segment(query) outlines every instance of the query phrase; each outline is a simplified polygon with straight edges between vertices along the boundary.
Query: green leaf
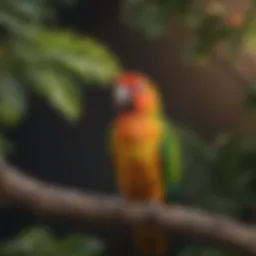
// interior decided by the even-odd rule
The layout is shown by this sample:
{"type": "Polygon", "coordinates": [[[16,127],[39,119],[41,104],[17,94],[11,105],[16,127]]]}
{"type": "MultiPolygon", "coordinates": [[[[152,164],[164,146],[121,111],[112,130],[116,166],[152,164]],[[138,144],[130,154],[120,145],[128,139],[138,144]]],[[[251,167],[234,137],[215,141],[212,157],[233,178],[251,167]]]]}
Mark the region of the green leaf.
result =
{"type": "MultiPolygon", "coordinates": [[[[112,84],[113,79],[120,73],[120,63],[108,48],[93,38],[80,36],[70,31],[54,30],[50,23],[47,29],[44,25],[45,21],[49,22],[49,15],[53,12],[58,0],[47,2],[40,0],[11,0],[0,3],[0,33],[1,61],[0,73],[9,73],[11,78],[1,78],[0,85],[0,124],[14,125],[20,120],[26,109],[24,108],[26,101],[23,88],[29,83],[33,89],[42,95],[61,113],[70,121],[76,121],[80,114],[81,94],[76,85],[76,80],[80,79],[89,83],[105,85],[112,84]],[[15,81],[14,77],[19,77],[19,83],[15,81]]],[[[66,0],[70,3],[74,1],[66,0]]]]}
{"type": "Polygon", "coordinates": [[[32,84],[32,88],[41,95],[45,97],[49,101],[51,105],[70,121],[76,121],[80,117],[81,109],[81,99],[82,101],[81,93],[79,89],[76,85],[74,80],[70,76],[63,72],[58,72],[53,68],[51,69],[33,70],[35,71],[31,72],[30,77],[32,84]]]}
{"type": "Polygon", "coordinates": [[[92,255],[96,255],[103,252],[102,251],[106,248],[105,247],[101,240],[91,237],[79,235],[71,235],[59,241],[59,246],[63,252],[64,251],[69,252],[69,256],[71,253],[73,256],[92,255]]]}
{"type": "Polygon", "coordinates": [[[25,34],[26,36],[27,24],[23,20],[19,18],[9,14],[10,13],[2,12],[0,10],[0,27],[4,32],[5,30],[5,35],[9,36],[10,38],[10,34],[12,36],[16,36],[23,37],[25,34]]]}
{"type": "Polygon", "coordinates": [[[32,88],[48,99],[51,104],[69,120],[74,121],[80,116],[81,92],[78,91],[75,78],[79,78],[87,82],[105,85],[110,84],[120,71],[118,61],[114,58],[109,50],[95,40],[88,38],[79,37],[71,32],[42,30],[32,27],[27,32],[33,36],[27,36],[28,41],[18,41],[12,45],[17,58],[17,65],[23,78],[27,79],[32,88]],[[34,29],[35,33],[32,33],[34,29]]]}
{"type": "Polygon", "coordinates": [[[105,248],[103,243],[98,239],[86,236],[78,235],[71,235],[65,238],[55,238],[47,228],[34,227],[23,231],[17,236],[12,240],[6,243],[6,242],[0,245],[1,255],[6,256],[17,256],[15,255],[24,256],[71,256],[93,256],[97,255],[102,252],[105,248]]]}
{"type": "Polygon", "coordinates": [[[163,34],[168,24],[169,19],[170,15],[166,10],[162,8],[160,4],[147,1],[147,3],[144,1],[123,1],[122,12],[122,19],[124,23],[144,33],[148,38],[152,38],[157,36],[163,34]]]}
{"type": "Polygon", "coordinates": [[[27,109],[27,105],[25,93],[23,87],[12,77],[7,75],[5,76],[0,76],[0,123],[7,125],[11,125],[12,126],[17,124],[21,119],[24,115],[27,109]]]}
{"type": "Polygon", "coordinates": [[[71,32],[61,31],[45,31],[38,41],[38,48],[44,57],[49,57],[49,60],[53,61],[64,67],[85,81],[92,82],[96,82],[102,84],[110,83],[120,72],[119,63],[110,51],[96,40],[88,37],[79,37],[71,32]]]}
{"type": "Polygon", "coordinates": [[[36,0],[32,1],[28,0],[10,0],[5,6],[5,10],[10,14],[16,17],[18,17],[24,20],[25,21],[32,21],[37,22],[42,21],[45,16],[50,14],[49,13],[50,11],[44,3],[40,0],[36,0]]]}
{"type": "Polygon", "coordinates": [[[36,255],[41,256],[45,255],[54,256],[54,253],[59,252],[55,249],[59,249],[56,245],[55,239],[52,236],[48,230],[41,228],[30,228],[32,229],[22,231],[15,239],[10,241],[11,242],[6,243],[3,249],[4,255],[22,255],[31,256],[36,255]]]}

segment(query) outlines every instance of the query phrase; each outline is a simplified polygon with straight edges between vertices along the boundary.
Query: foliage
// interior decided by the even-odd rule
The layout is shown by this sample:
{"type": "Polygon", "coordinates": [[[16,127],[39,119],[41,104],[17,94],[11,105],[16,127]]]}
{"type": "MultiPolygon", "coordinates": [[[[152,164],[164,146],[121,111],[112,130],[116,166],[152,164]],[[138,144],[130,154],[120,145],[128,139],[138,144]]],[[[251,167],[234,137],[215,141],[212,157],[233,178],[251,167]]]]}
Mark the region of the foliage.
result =
{"type": "Polygon", "coordinates": [[[157,1],[135,0],[124,0],[122,8],[122,18],[123,22],[134,29],[143,33],[146,37],[151,38],[158,36],[165,32],[168,28],[170,21],[175,21],[183,24],[185,28],[191,32],[192,36],[190,42],[184,47],[183,52],[184,57],[189,60],[201,59],[208,56],[216,47],[220,43],[225,42],[232,56],[243,49],[251,50],[255,48],[255,42],[256,2],[252,0],[250,8],[244,11],[239,9],[235,9],[229,10],[228,1],[217,1],[213,0],[203,1],[179,0],[163,0],[157,1]]]}
{"type": "MultiPolygon", "coordinates": [[[[185,175],[183,188],[184,194],[189,195],[190,203],[193,205],[213,213],[217,213],[237,219],[240,219],[243,215],[243,211],[249,209],[251,217],[255,220],[256,210],[256,134],[241,134],[237,133],[220,135],[214,146],[209,146],[187,130],[182,134],[187,151],[184,152],[185,156],[185,175]]],[[[179,256],[208,255],[235,255],[235,253],[225,249],[208,246],[201,244],[197,245],[193,243],[184,247],[179,256]]],[[[255,112],[255,93],[253,87],[249,91],[245,101],[249,111],[255,112]],[[254,102],[253,104],[248,104],[254,102]]]]}
{"type": "Polygon", "coordinates": [[[28,98],[27,90],[32,90],[46,98],[64,117],[71,121],[77,120],[79,116],[80,112],[81,93],[76,85],[80,80],[90,83],[107,84],[119,73],[119,65],[117,60],[109,50],[95,39],[88,37],[83,37],[75,34],[71,31],[65,31],[58,29],[54,26],[54,1],[47,1],[48,5],[42,0],[11,0],[9,1],[2,1],[0,5],[0,56],[1,60],[0,69],[0,121],[1,125],[16,125],[24,116],[27,110],[28,98]]]}
{"type": "Polygon", "coordinates": [[[33,255],[42,256],[54,256],[58,255],[69,256],[94,256],[98,255],[104,251],[104,245],[102,242],[95,238],[79,235],[72,235],[62,238],[56,238],[45,228],[41,228],[35,227],[28,230],[22,231],[17,237],[10,241],[1,244],[1,256],[35,256],[33,255]]]}
{"type": "MultiPolygon", "coordinates": [[[[39,0],[12,0],[8,1],[1,1],[0,6],[0,123],[1,127],[11,127],[16,125],[24,118],[29,106],[31,91],[43,97],[64,117],[69,121],[73,122],[77,120],[82,112],[80,107],[82,99],[81,88],[86,83],[96,83],[100,85],[104,85],[109,84],[118,73],[120,68],[117,60],[107,47],[102,44],[95,39],[78,35],[71,31],[58,29],[54,24],[54,8],[58,2],[53,0],[49,1],[39,0]],[[78,84],[83,84],[79,88],[78,84]]],[[[9,146],[0,148],[3,154],[6,149],[9,153],[10,146],[5,141],[4,137],[1,134],[1,146],[9,146]]],[[[74,1],[63,1],[62,3],[70,3],[74,1]]]]}

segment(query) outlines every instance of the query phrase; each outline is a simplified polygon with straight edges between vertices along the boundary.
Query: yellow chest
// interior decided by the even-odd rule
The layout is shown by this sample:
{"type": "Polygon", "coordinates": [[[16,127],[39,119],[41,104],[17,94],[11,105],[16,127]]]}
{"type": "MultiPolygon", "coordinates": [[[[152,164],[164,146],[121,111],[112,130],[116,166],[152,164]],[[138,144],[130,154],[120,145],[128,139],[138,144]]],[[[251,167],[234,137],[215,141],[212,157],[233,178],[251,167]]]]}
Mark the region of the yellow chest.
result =
{"type": "Polygon", "coordinates": [[[162,127],[160,123],[150,119],[134,119],[119,124],[117,123],[116,132],[114,136],[115,159],[118,182],[120,189],[126,197],[136,199],[145,199],[155,197],[162,197],[162,174],[160,164],[159,152],[162,132],[162,127]],[[156,191],[158,191],[156,196],[156,191]]]}

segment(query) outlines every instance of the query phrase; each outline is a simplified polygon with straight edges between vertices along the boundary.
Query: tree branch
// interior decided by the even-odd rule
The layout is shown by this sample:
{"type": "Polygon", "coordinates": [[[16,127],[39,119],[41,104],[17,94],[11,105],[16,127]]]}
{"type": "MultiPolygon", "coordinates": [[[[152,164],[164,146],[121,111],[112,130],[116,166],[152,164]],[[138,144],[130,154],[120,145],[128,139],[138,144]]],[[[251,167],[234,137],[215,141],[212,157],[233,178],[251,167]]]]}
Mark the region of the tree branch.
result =
{"type": "Polygon", "coordinates": [[[22,173],[12,166],[5,163],[0,163],[0,193],[6,198],[22,204],[38,214],[43,214],[51,216],[60,216],[80,220],[84,220],[89,219],[95,221],[133,225],[138,223],[143,224],[149,223],[152,225],[162,226],[172,231],[199,238],[208,239],[215,243],[222,244],[238,249],[251,255],[256,255],[256,228],[246,226],[241,223],[236,223],[223,217],[211,214],[207,214],[202,211],[179,206],[161,206],[152,217],[152,211],[145,205],[132,202],[122,201],[116,197],[104,196],[91,196],[78,191],[62,188],[41,182],[22,173]]]}

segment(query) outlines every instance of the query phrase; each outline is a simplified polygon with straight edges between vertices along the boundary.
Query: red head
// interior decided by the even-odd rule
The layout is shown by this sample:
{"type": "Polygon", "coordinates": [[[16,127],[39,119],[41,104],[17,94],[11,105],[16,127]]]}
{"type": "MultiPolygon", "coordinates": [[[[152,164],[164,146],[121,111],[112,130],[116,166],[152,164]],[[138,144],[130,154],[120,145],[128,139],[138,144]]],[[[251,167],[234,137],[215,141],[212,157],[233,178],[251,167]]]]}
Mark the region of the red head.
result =
{"type": "Polygon", "coordinates": [[[113,97],[114,103],[118,111],[123,112],[151,113],[157,111],[159,107],[159,97],[157,91],[155,87],[149,79],[138,73],[124,73],[118,78],[114,88],[113,93],[113,97]]]}

